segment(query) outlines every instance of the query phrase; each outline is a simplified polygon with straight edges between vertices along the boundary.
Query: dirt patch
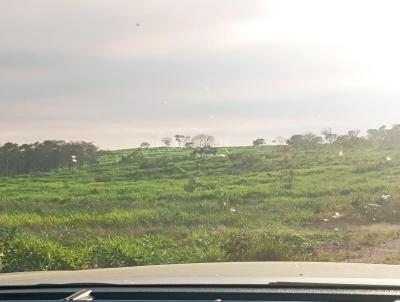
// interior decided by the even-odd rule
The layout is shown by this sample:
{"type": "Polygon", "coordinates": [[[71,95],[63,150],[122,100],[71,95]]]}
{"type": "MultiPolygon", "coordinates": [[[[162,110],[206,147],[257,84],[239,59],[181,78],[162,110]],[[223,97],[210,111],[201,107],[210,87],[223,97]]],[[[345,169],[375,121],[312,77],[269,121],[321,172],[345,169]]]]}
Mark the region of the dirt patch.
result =
{"type": "Polygon", "coordinates": [[[346,259],[345,262],[368,263],[381,263],[400,264],[400,238],[395,239],[389,239],[388,241],[377,246],[367,247],[362,247],[358,252],[359,256],[357,257],[346,259]]]}
{"type": "Polygon", "coordinates": [[[352,226],[348,225],[342,229],[348,239],[344,240],[344,241],[332,242],[321,247],[317,252],[317,258],[327,261],[334,261],[360,263],[381,263],[400,264],[400,225],[394,224],[376,223],[378,224],[364,225],[365,226],[355,225],[352,226]]]}

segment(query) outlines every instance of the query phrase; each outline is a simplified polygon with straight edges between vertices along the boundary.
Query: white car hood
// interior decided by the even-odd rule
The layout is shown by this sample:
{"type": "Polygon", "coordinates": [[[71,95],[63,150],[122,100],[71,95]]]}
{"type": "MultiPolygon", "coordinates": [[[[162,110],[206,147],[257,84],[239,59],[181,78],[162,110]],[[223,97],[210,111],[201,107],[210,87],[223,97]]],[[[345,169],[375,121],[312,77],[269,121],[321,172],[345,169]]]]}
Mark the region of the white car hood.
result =
{"type": "Polygon", "coordinates": [[[70,284],[94,284],[135,285],[266,285],[289,283],[333,284],[350,285],[375,285],[400,286],[400,266],[394,265],[338,263],[295,262],[238,262],[234,263],[213,263],[166,265],[100,269],[81,271],[26,272],[22,273],[8,273],[0,274],[0,286],[28,286],[45,284],[49,285],[70,284]]]}

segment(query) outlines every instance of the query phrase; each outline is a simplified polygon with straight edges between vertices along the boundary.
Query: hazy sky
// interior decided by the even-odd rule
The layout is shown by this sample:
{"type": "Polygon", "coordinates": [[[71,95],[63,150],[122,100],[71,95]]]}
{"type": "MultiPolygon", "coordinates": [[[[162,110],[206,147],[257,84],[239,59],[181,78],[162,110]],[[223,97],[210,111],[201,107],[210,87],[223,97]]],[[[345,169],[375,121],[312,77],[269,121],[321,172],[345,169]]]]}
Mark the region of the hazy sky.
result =
{"type": "Polygon", "coordinates": [[[261,136],[270,141],[275,137],[310,131],[317,132],[328,125],[338,132],[353,128],[364,129],[400,123],[400,41],[398,37],[400,1],[302,0],[285,1],[183,0],[112,0],[74,0],[0,0],[0,141],[29,142],[46,139],[85,140],[110,149],[136,146],[144,140],[157,145],[161,138],[179,133],[191,135],[203,132],[215,135],[220,145],[250,144],[253,139],[261,136]]]}

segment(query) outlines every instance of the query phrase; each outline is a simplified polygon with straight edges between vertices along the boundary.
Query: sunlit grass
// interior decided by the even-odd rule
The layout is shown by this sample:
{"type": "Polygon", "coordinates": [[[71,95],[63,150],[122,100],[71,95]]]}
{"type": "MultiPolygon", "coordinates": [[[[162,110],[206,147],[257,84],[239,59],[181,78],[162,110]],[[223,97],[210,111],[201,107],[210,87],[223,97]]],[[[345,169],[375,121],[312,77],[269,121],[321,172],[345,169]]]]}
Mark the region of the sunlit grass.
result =
{"type": "MultiPolygon", "coordinates": [[[[400,151],[371,149],[359,150],[344,150],[341,156],[338,149],[321,148],[307,151],[283,150],[266,146],[265,148],[222,148],[218,151],[226,157],[193,158],[187,149],[169,148],[146,150],[141,159],[128,163],[120,163],[121,158],[138,150],[125,150],[105,153],[100,160],[100,164],[89,168],[0,178],[0,228],[3,232],[0,248],[6,251],[0,262],[4,271],[17,270],[68,268],[72,269],[111,266],[203,261],[226,261],[230,258],[223,246],[235,249],[236,239],[245,236],[246,248],[257,248],[257,254],[243,254],[243,260],[273,260],[279,250],[283,259],[326,259],[326,255],[319,257],[317,251],[321,245],[353,239],[363,244],[372,237],[356,235],[350,236],[358,224],[373,224],[375,217],[363,215],[364,204],[376,202],[382,194],[390,194],[395,201],[400,199],[400,151]],[[24,256],[28,249],[36,253],[39,260],[18,264],[16,259],[24,256]],[[54,255],[54,259],[40,258],[47,252],[54,255]],[[260,243],[261,238],[268,238],[268,246],[260,243]],[[331,218],[336,213],[340,213],[340,219],[331,218]],[[272,244],[282,244],[282,248],[274,248],[272,244]],[[239,232],[238,238],[231,232],[239,232]],[[296,251],[290,254],[286,248],[296,251]]],[[[386,219],[382,212],[378,219],[386,219]]]]}

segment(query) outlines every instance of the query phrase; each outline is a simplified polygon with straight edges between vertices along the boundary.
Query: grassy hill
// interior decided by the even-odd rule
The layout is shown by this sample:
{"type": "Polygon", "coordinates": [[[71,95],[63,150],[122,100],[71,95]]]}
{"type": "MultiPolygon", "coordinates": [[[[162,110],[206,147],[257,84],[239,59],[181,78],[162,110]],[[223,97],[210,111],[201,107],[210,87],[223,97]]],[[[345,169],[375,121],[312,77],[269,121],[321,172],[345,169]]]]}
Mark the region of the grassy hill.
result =
{"type": "MultiPolygon", "coordinates": [[[[368,149],[341,150],[324,146],[309,150],[293,150],[272,146],[259,148],[219,148],[217,156],[193,157],[187,148],[168,148],[103,152],[97,165],[84,168],[0,178],[0,270],[7,271],[70,269],[192,262],[264,260],[350,261],[357,258],[364,251],[400,236],[400,150],[368,149]],[[380,200],[384,193],[392,197],[385,201],[380,200]]],[[[394,255],[378,261],[398,263],[400,258],[394,255]]]]}

